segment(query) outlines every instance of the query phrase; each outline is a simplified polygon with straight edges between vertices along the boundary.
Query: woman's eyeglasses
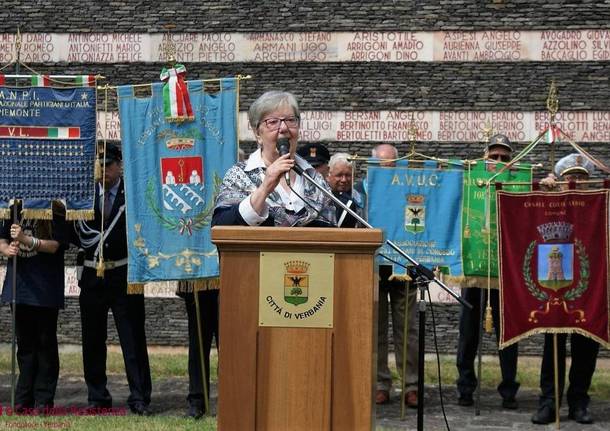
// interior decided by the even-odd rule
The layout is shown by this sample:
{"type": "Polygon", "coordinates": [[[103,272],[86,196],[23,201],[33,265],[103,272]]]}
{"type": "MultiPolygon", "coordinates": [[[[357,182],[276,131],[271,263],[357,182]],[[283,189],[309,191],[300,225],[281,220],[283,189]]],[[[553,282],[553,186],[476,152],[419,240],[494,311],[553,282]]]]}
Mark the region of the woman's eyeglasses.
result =
{"type": "Polygon", "coordinates": [[[263,120],[260,122],[265,124],[266,128],[272,131],[278,130],[281,126],[281,124],[283,121],[288,128],[294,128],[298,127],[300,120],[298,117],[294,117],[276,118],[272,117],[263,120]]]}

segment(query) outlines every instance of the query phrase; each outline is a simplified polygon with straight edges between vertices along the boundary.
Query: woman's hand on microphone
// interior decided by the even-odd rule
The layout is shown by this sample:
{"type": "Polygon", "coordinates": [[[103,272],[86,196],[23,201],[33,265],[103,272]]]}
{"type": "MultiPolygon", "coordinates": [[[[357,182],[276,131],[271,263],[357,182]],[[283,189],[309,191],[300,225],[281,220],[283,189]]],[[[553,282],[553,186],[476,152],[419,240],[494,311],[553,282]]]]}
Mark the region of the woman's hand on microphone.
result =
{"type": "Polygon", "coordinates": [[[272,164],[268,166],[265,173],[265,177],[262,185],[267,193],[267,195],[271,193],[277,186],[283,175],[288,172],[293,168],[295,163],[294,159],[290,159],[290,154],[285,154],[285,155],[278,157],[272,164]]]}
{"type": "Polygon", "coordinates": [[[279,183],[284,174],[290,171],[294,165],[295,161],[290,158],[290,154],[286,154],[279,157],[272,163],[268,166],[265,172],[265,176],[262,183],[250,196],[250,203],[253,209],[260,215],[264,213],[266,205],[265,201],[268,196],[272,193],[279,183]]]}

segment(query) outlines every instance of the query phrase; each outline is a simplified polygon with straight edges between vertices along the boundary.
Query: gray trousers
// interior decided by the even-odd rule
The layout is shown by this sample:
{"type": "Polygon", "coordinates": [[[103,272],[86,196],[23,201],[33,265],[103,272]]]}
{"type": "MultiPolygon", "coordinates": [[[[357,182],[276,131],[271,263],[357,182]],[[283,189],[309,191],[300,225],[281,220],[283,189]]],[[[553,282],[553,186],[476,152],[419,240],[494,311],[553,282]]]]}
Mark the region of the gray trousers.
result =
{"type": "Polygon", "coordinates": [[[402,375],[403,342],[405,309],[408,305],[408,328],[405,385],[405,393],[417,389],[418,375],[418,331],[416,315],[417,290],[409,288],[407,283],[403,281],[388,281],[380,269],[378,327],[377,362],[377,390],[390,390],[392,385],[392,378],[388,363],[388,340],[390,309],[391,313],[396,366],[400,375],[402,375]],[[407,292],[409,292],[409,297],[407,305],[407,292]]]}

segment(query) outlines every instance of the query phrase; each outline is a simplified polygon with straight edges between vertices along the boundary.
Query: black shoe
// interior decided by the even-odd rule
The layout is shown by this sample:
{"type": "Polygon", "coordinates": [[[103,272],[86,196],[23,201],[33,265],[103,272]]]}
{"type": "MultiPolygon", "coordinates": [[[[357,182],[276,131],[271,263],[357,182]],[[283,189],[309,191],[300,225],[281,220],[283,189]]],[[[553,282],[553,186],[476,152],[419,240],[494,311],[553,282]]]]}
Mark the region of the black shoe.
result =
{"type": "Polygon", "coordinates": [[[113,405],[109,404],[89,404],[86,408],[86,414],[91,416],[102,415],[108,415],[113,405]]]}
{"type": "Polygon", "coordinates": [[[186,414],[186,416],[195,419],[199,419],[203,416],[204,412],[204,411],[203,407],[195,404],[190,404],[186,414]]]}
{"type": "Polygon", "coordinates": [[[472,394],[460,394],[458,398],[458,405],[461,406],[471,406],[475,403],[474,402],[472,394]]]}
{"type": "Polygon", "coordinates": [[[502,405],[503,409],[516,410],[518,407],[518,402],[515,397],[510,397],[506,398],[503,398],[502,405]]]}
{"type": "Polygon", "coordinates": [[[17,415],[31,415],[34,409],[34,405],[22,404],[15,404],[14,413],[17,415]]]}
{"type": "Polygon", "coordinates": [[[551,407],[547,405],[542,405],[544,406],[539,407],[538,411],[533,415],[531,419],[532,423],[537,424],[541,424],[543,425],[551,423],[555,421],[555,410],[551,407]]]}
{"type": "Polygon", "coordinates": [[[36,409],[38,410],[38,414],[41,416],[54,416],[54,405],[52,404],[37,404],[36,409]]]}
{"type": "Polygon", "coordinates": [[[592,417],[587,408],[578,408],[574,409],[570,409],[569,413],[568,418],[573,420],[581,424],[592,424],[593,422],[592,417]]]}
{"type": "Polygon", "coordinates": [[[142,402],[136,402],[135,404],[129,405],[131,412],[137,415],[142,416],[148,416],[151,414],[149,409],[147,405],[142,402]]]}

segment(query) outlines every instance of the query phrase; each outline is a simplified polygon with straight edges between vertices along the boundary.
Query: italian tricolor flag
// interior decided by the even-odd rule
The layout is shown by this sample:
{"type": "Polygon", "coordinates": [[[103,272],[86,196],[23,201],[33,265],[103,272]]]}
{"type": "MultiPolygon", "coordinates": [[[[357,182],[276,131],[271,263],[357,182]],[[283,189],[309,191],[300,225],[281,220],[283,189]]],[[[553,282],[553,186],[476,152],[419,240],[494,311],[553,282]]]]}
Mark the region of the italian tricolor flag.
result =
{"type": "Polygon", "coordinates": [[[50,86],[50,80],[48,75],[33,75],[31,79],[31,82],[32,86],[39,87],[46,87],[50,86]]]}
{"type": "Polygon", "coordinates": [[[174,68],[167,69],[163,69],[160,76],[161,80],[165,83],[163,89],[163,96],[165,117],[171,120],[176,120],[193,119],[193,113],[187,85],[184,79],[186,72],[184,65],[176,64],[174,68]]]}
{"type": "Polygon", "coordinates": [[[76,77],[76,84],[85,87],[91,87],[95,86],[95,76],[93,75],[81,75],[76,77]]]}
{"type": "Polygon", "coordinates": [[[80,127],[50,127],[46,130],[48,131],[47,138],[52,139],[76,139],[80,138],[80,127]]]}
{"type": "Polygon", "coordinates": [[[558,134],[556,128],[557,127],[553,125],[549,125],[545,133],[545,142],[549,143],[553,143],[555,141],[556,137],[558,134]]]}

